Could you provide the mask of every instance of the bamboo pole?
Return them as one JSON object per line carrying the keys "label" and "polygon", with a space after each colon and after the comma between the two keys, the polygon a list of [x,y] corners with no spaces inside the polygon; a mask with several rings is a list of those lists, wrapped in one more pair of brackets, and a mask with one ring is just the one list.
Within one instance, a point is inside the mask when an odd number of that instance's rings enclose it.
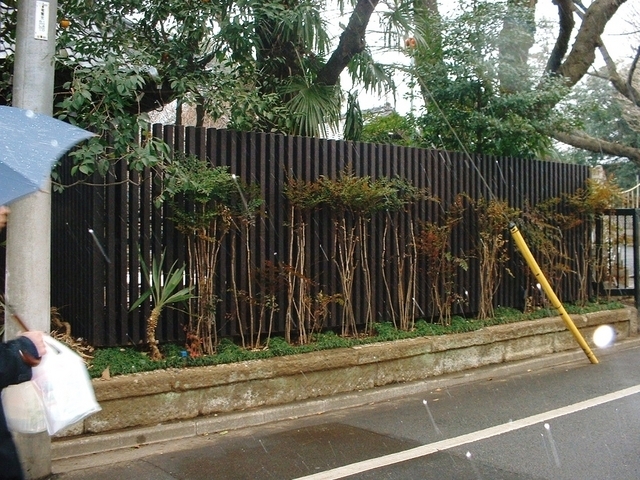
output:
{"label": "bamboo pole", "polygon": [[587,356],[592,364],[599,364],[598,360],[586,342],[559,300],[553,290],[530,251],[515,223],[511,222],[509,225],[510,232],[518,248],[525,259],[530,269],[538,281],[554,307],[559,313],[568,329],[569,329]]}

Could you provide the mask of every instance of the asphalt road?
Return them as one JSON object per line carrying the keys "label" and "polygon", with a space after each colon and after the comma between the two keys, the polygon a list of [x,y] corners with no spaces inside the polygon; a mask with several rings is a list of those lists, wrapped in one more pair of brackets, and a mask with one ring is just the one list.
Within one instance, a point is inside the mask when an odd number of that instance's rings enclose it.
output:
{"label": "asphalt road", "polygon": [[566,479],[640,479],[640,343],[630,348],[596,351],[601,363],[592,366],[585,356],[577,362],[505,377],[498,376],[454,386],[434,389],[375,404],[262,426],[92,456],[79,462],[60,461],[54,465],[55,478],[61,480],[91,479],[95,480],[126,479],[146,480],[199,479],[377,479],[561,480]]}

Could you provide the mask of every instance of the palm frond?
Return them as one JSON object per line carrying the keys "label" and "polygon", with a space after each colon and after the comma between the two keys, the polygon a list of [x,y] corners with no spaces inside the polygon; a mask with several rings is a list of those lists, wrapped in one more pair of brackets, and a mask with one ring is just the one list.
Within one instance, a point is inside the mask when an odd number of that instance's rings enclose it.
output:
{"label": "palm frond", "polygon": [[347,109],[345,117],[345,124],[343,134],[345,140],[357,141],[361,140],[363,129],[363,115],[358,101],[357,92],[348,93]]}
{"label": "palm frond", "polygon": [[364,51],[354,57],[348,65],[348,70],[353,83],[361,85],[367,91],[376,93],[381,95],[389,91],[395,91],[395,84],[393,79],[391,66],[374,61],[370,51],[365,49]]}
{"label": "palm frond", "polygon": [[149,285],[149,287],[133,304],[129,309],[132,311],[140,306],[145,300],[151,296],[155,308],[162,308],[171,303],[175,303],[188,300],[193,297],[192,291],[192,287],[184,287],[176,292],[182,283],[185,270],[185,266],[176,269],[177,259],[171,266],[164,276],[163,269],[165,258],[165,252],[163,252],[159,261],[153,258],[152,263],[151,275],[149,275],[149,269],[141,254],[139,255],[143,276]]}
{"label": "palm frond", "polygon": [[285,95],[294,95],[288,102],[287,107],[291,116],[293,129],[295,134],[317,137],[327,136],[328,126],[337,129],[340,121],[341,100],[339,87],[312,84],[310,85],[303,81],[292,81],[284,90]]}

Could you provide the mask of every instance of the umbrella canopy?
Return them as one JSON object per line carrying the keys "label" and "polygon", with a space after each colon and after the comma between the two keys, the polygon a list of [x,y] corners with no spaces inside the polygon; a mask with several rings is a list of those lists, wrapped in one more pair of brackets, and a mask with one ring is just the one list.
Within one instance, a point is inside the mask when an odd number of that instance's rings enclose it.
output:
{"label": "umbrella canopy", "polygon": [[52,117],[13,107],[0,106],[0,205],[4,205],[40,189],[48,178],[57,160],[79,142],[92,136],[90,132],[58,120]]}

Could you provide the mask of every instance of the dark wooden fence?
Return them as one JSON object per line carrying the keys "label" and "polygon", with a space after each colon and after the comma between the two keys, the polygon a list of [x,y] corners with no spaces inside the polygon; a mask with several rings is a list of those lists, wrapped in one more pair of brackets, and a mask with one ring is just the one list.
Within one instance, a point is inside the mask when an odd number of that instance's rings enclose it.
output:
{"label": "dark wooden fence", "polygon": [[[471,158],[463,154],[404,147],[188,127],[154,126],[154,134],[164,139],[174,150],[209,159],[212,164],[227,166],[245,181],[259,185],[265,200],[264,215],[258,219],[251,242],[251,258],[258,269],[268,261],[276,264],[286,262],[288,257],[288,210],[282,192],[288,176],[310,181],[324,175],[336,179],[347,167],[356,175],[374,178],[398,176],[428,191],[441,202],[425,201],[416,207],[415,214],[420,221],[438,221],[458,193],[465,193],[474,198],[494,196],[518,208],[582,188],[590,170],[585,166],[528,160],[476,156]],[[146,259],[166,249],[168,262],[186,263],[186,241],[174,227],[168,207],[154,208],[153,201],[160,191],[152,172],[132,173],[120,165],[105,178],[93,178],[94,185],[77,185],[53,196],[52,283],[52,303],[72,326],[72,334],[86,339],[95,346],[112,346],[139,342],[144,336],[144,323],[150,309],[149,303],[130,313],[128,308],[141,294],[139,250]],[[332,223],[326,214],[312,217],[309,251],[311,277],[326,294],[340,293],[333,253]],[[239,265],[230,265],[231,242],[240,240],[231,236],[225,246],[218,273],[219,295],[218,327],[222,336],[237,336],[237,325],[232,320],[234,312],[233,292],[228,291],[231,271],[244,272],[245,255],[238,255]],[[379,276],[383,267],[380,238],[384,219],[376,216],[370,223],[369,255],[373,260],[375,311],[377,320],[388,320],[388,296],[383,292]],[[522,306],[526,275],[514,255],[512,270],[517,276],[505,278],[496,298],[496,305]],[[456,289],[469,301],[456,306],[457,312],[473,314],[477,308],[479,268],[471,257],[468,271],[459,273]],[[159,327],[158,339],[166,341],[183,340],[186,313],[170,309],[165,311]],[[456,230],[452,243],[453,254],[469,250],[475,231],[469,220]],[[419,282],[415,303],[425,315],[433,314],[426,287]],[[363,309],[360,277],[356,277],[354,299],[356,318],[360,318]],[[283,333],[285,297],[279,299],[274,332]],[[334,304],[324,326],[331,328],[340,325],[340,307]],[[570,286],[561,290],[566,301],[575,289]],[[399,218],[394,227],[402,232],[407,223]],[[237,278],[239,288],[245,288],[249,278]],[[67,177],[62,180],[70,184],[74,179]],[[388,277],[391,286],[398,278]]]}

